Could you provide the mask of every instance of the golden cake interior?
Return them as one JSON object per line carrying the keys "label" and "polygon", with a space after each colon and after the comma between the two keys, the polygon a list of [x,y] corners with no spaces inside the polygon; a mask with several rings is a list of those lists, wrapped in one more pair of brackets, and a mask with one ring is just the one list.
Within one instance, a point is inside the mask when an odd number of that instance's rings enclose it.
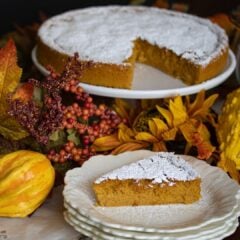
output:
{"label": "golden cake interior", "polygon": [[98,205],[101,206],[115,207],[118,206],[130,206],[149,205],[172,204],[176,203],[189,204],[195,202],[199,200],[201,195],[200,191],[200,187],[201,181],[199,177],[198,179],[190,181],[175,181],[173,186],[169,186],[165,183],[157,184],[151,184],[151,180],[140,180],[136,182],[135,180],[126,180],[122,181],[116,180],[108,180],[103,182],[99,184],[94,183],[93,188],[96,195]]}

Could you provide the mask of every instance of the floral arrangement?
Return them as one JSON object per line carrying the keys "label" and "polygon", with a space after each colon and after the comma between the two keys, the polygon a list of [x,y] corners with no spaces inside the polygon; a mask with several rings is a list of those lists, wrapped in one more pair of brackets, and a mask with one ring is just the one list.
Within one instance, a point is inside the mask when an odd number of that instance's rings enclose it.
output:
{"label": "floral arrangement", "polygon": [[[211,109],[217,97],[217,93],[206,98],[204,91],[199,92],[195,98],[177,96],[172,98],[161,100],[144,100],[137,102],[138,106],[134,107],[128,102],[118,98],[111,104],[105,104],[87,93],[79,86],[79,78],[83,69],[89,67],[87,64],[80,64],[77,60],[78,56],[69,59],[64,71],[60,75],[49,67],[50,74],[41,80],[31,78],[27,82],[21,83],[22,70],[17,64],[16,47],[11,39],[0,51],[1,92],[0,99],[0,108],[2,113],[0,117],[0,151],[5,152],[8,147],[10,151],[21,149],[29,149],[45,153],[56,169],[62,164],[64,171],[70,168],[81,164],[92,156],[98,154],[113,154],[140,149],[149,149],[153,151],[172,151],[183,154],[189,154],[216,164],[219,157],[218,144],[216,140],[217,116]],[[224,169],[228,172],[233,173],[234,165],[225,164]],[[231,166],[230,170],[225,167]]]}
{"label": "floral arrangement", "polygon": [[96,151],[102,151],[111,150],[111,154],[117,154],[122,152],[146,148],[155,151],[176,151],[179,149],[175,146],[181,141],[185,146],[180,150],[185,154],[189,154],[193,147],[197,149],[197,157],[201,159],[207,159],[211,156],[215,149],[210,140],[210,133],[206,124],[212,125],[213,129],[216,125],[216,116],[210,109],[217,97],[216,93],[205,100],[205,92],[201,91],[192,103],[188,95],[185,99],[179,96],[172,99],[167,99],[160,104],[158,104],[149,110],[142,110],[132,119],[130,118],[134,115],[131,111],[132,107],[128,105],[121,100],[116,100],[115,109],[118,114],[123,118],[127,119],[127,124],[121,123],[118,127],[118,132],[111,135],[96,139],[93,146],[95,147]]}

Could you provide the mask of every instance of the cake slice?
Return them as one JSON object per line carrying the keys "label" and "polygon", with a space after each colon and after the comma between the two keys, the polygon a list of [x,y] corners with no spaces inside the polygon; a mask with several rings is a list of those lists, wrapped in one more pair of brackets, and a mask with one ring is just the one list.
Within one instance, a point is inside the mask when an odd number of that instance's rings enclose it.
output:
{"label": "cake slice", "polygon": [[201,190],[200,188],[201,180],[197,172],[181,157],[172,153],[159,152],[151,157],[126,165],[107,173],[95,180],[93,187],[96,197],[98,206],[128,206],[149,205],[170,204],[179,203],[188,204],[199,200]]}

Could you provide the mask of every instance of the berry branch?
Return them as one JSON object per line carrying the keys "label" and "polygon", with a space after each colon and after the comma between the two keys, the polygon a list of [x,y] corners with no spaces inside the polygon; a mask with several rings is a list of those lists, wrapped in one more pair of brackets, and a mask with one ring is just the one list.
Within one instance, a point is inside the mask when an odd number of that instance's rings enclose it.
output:
{"label": "berry branch", "polygon": [[15,117],[19,123],[23,126],[36,141],[41,144],[47,146],[51,140],[51,136],[60,130],[65,137],[65,142],[60,147],[48,150],[48,158],[54,162],[58,162],[62,163],[71,160],[78,162],[80,165],[91,156],[97,154],[92,145],[96,138],[102,137],[106,135],[110,135],[116,131],[119,124],[124,121],[114,111],[103,104],[97,106],[94,102],[93,98],[87,93],[83,89],[79,84],[79,79],[83,70],[90,64],[83,64],[78,61],[77,55],[69,59],[62,74],[57,74],[53,69],[49,69],[50,73],[42,82],[31,78],[27,84],[32,84],[34,88],[40,90],[43,96],[40,104],[33,96],[29,101],[20,97],[16,98],[12,96],[9,100],[10,109],[9,114]]}

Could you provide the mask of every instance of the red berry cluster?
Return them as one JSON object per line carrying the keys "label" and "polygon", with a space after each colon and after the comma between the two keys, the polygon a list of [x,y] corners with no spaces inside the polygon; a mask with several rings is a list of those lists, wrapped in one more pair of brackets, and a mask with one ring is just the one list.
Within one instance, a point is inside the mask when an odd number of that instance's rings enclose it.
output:
{"label": "red berry cluster", "polygon": [[65,162],[68,160],[72,160],[76,162],[80,165],[91,156],[95,155],[96,152],[95,152],[94,148],[87,146],[84,147],[86,148],[79,147],[81,146],[76,146],[72,141],[68,141],[59,152],[56,152],[53,148],[48,154],[48,158],[54,162],[64,163]]}
{"label": "red berry cluster", "polygon": [[[111,134],[116,131],[118,126],[123,120],[112,110],[103,104],[97,106],[94,102],[92,97],[79,86],[79,77],[84,69],[89,65],[82,65],[77,60],[77,56],[68,60],[62,75],[56,74],[53,70],[42,82],[31,78],[30,82],[36,87],[42,89],[44,94],[42,106],[32,100],[29,102],[23,102],[19,100],[11,100],[11,112],[25,129],[41,144],[47,145],[51,135],[56,131],[63,131],[66,136],[66,143],[59,147],[48,150],[47,154],[49,159],[54,162],[62,163],[71,160],[75,161],[81,165],[86,160],[95,154],[92,144],[96,138]],[[33,112],[29,106],[29,104],[37,108],[38,115],[33,115]],[[69,138],[70,132],[74,134],[75,141]],[[22,114],[16,109],[26,109]],[[28,121],[25,121],[26,115]],[[34,117],[34,120],[28,120]]]}
{"label": "red berry cluster", "polygon": [[64,145],[60,151],[51,150],[48,155],[48,158],[55,162],[64,162],[70,159],[75,161],[81,164],[91,156],[95,155],[95,149],[91,146],[95,139],[103,136],[111,134],[115,131],[122,120],[114,111],[110,109],[106,106],[102,104],[98,106],[93,102],[93,98],[83,90],[81,86],[79,86],[79,81],[72,79],[66,83],[64,87],[64,91],[73,95],[74,97],[74,102],[68,106],[62,105],[63,116],[62,129],[65,130],[72,130],[76,132],[77,136],[81,143],[78,145],[71,141],[69,141]]}

